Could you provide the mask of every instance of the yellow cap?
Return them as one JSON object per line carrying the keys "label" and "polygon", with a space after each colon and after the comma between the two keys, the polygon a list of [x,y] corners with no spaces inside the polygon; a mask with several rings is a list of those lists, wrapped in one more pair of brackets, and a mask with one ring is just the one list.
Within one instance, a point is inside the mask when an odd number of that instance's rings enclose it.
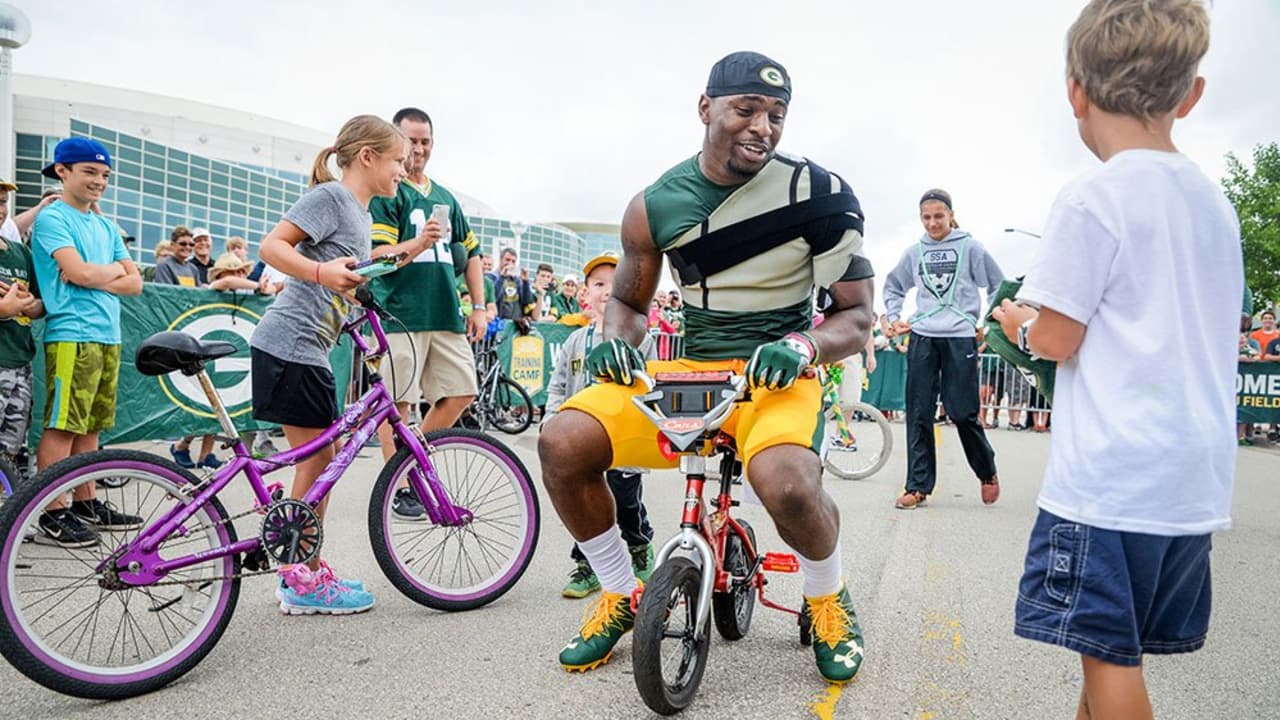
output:
{"label": "yellow cap", "polygon": [[606,264],[615,266],[619,264],[620,257],[615,253],[611,252],[605,252],[593,258],[584,265],[583,274],[584,278],[590,274],[596,267]]}

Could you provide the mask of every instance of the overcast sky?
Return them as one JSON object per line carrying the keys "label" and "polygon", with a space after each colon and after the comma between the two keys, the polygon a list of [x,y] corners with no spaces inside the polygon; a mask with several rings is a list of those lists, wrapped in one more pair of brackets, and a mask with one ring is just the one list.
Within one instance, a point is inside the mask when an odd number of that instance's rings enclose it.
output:
{"label": "overcast sky", "polygon": [[[989,247],[1009,275],[1025,272],[1035,240],[1001,232],[1012,225],[1038,233],[1058,187],[1096,162],[1079,141],[1064,95],[1064,36],[1083,4],[1081,0],[977,0],[728,2],[610,1],[469,2],[229,0],[211,3],[182,0],[11,0],[32,19],[33,40],[15,54],[15,71],[143,90],[259,113],[334,133],[349,116],[365,112],[388,116],[404,105],[419,105],[434,117],[437,145],[428,173],[515,219],[618,222],[628,199],[671,166],[699,150],[703,130],[695,111],[710,66],[724,54],[745,48],[764,52],[786,67],[793,79],[793,98],[780,150],[810,157],[850,181],[867,215],[867,252],[882,275],[920,235],[916,203],[923,190],[937,185],[953,193],[958,221]],[[1213,177],[1221,177],[1227,151],[1247,157],[1255,144],[1280,140],[1280,0],[1217,0],[1212,9],[1213,44],[1200,72],[1208,78],[1205,97],[1191,116],[1175,128],[1175,142]]]}

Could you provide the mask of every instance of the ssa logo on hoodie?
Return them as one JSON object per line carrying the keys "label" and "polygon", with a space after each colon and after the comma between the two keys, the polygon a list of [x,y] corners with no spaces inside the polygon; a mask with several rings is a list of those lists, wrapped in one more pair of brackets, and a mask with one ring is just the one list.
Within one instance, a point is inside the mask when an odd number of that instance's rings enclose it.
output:
{"label": "ssa logo on hoodie", "polygon": [[940,297],[948,292],[955,280],[959,258],[958,250],[954,248],[940,248],[926,251],[922,254],[921,273],[926,284],[934,294]]}

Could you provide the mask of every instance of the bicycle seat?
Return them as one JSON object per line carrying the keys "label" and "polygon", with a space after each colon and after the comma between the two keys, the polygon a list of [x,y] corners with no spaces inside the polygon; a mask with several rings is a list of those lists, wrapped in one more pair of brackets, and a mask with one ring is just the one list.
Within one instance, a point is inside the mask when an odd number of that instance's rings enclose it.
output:
{"label": "bicycle seat", "polygon": [[203,342],[188,334],[174,331],[155,333],[142,342],[136,351],[135,366],[140,373],[149,376],[157,376],[179,371],[186,375],[194,375],[200,372],[207,361],[231,355],[237,352],[236,346],[230,343],[221,341]]}

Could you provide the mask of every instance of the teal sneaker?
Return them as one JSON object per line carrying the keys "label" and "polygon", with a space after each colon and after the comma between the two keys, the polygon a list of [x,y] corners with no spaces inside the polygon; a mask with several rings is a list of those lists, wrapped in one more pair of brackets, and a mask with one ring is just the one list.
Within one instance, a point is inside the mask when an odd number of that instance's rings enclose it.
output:
{"label": "teal sneaker", "polygon": [[634,575],[641,583],[647,583],[655,568],[655,552],[652,543],[647,543],[643,545],[631,546],[629,548]]}
{"label": "teal sneaker", "polygon": [[614,647],[624,634],[632,630],[636,621],[629,596],[605,591],[585,613],[583,625],[579,633],[560,653],[559,661],[566,671],[586,672],[608,662]]}
{"label": "teal sneaker", "polygon": [[585,562],[578,562],[569,575],[569,579],[562,591],[562,597],[579,599],[588,596],[601,588],[600,582],[589,564]]}
{"label": "teal sneaker", "polygon": [[828,682],[842,684],[851,681],[858,672],[864,657],[863,637],[847,588],[842,585],[839,593],[813,598],[805,597],[801,616],[811,624],[815,659],[819,673]]}
{"label": "teal sneaker", "polygon": [[325,567],[313,574],[305,565],[290,565],[281,567],[280,573],[286,587],[279,589],[281,613],[292,615],[311,614],[350,614],[364,612],[372,608],[375,603],[373,596],[365,590],[355,590],[344,584]]}

